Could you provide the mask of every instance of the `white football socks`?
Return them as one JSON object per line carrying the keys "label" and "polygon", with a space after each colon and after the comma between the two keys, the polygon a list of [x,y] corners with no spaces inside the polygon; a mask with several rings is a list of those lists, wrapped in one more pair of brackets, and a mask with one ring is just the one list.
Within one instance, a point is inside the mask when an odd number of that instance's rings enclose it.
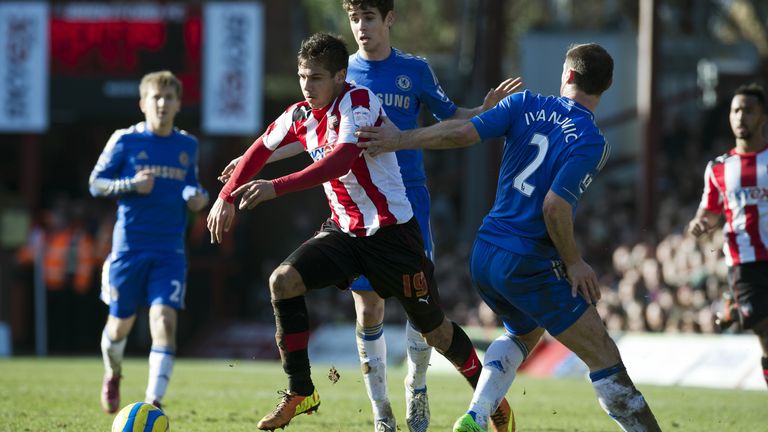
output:
{"label": "white football socks", "polygon": [[164,396],[173,370],[175,351],[169,347],[161,346],[152,346],[149,356],[149,377],[145,397],[145,402],[150,403],[154,401],[160,402]]}
{"label": "white football socks", "polygon": [[383,332],[383,322],[373,327],[363,327],[358,324],[356,331],[356,337],[359,357],[363,374],[364,382],[373,410],[374,420],[392,416],[391,406],[388,399],[386,373],[386,344]]}
{"label": "white football socks", "polygon": [[516,375],[516,371],[527,355],[527,350],[523,343],[510,334],[506,333],[491,343],[483,359],[483,367],[468,412],[473,413],[476,421],[482,428],[487,428],[490,414],[496,410],[500,402],[504,398]]}
{"label": "white football socks", "polygon": [[101,348],[106,374],[111,377],[120,375],[123,358],[127,340],[127,337],[117,342],[111,340],[108,336],[105,328],[102,333],[101,344]]}
{"label": "white football socks", "polygon": [[658,425],[643,396],[635,387],[625,370],[623,364],[591,373],[590,377],[601,407],[625,432],[636,432],[659,431]]}
{"label": "white football socks", "polygon": [[426,375],[432,351],[432,347],[428,345],[421,334],[412,326],[410,322],[406,322],[407,356],[408,372],[405,381],[406,390],[413,391],[426,389]]}

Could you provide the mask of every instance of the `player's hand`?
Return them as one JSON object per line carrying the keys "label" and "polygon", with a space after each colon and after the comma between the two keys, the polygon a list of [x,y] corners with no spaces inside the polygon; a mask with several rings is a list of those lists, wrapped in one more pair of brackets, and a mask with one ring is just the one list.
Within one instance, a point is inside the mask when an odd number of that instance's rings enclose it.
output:
{"label": "player's hand", "polygon": [[229,231],[234,220],[235,214],[234,204],[225,201],[219,197],[214,203],[209,212],[207,219],[207,226],[211,235],[211,244],[217,243],[221,243],[223,239],[223,233]]}
{"label": "player's hand", "polygon": [[710,232],[715,227],[710,224],[709,218],[707,216],[703,216],[699,218],[694,218],[689,224],[687,232],[697,238],[704,234]]}
{"label": "player's hand", "polygon": [[142,194],[149,194],[153,190],[154,184],[154,174],[149,170],[141,170],[136,173],[133,178],[132,181],[136,187],[136,192]]}
{"label": "player's hand", "polygon": [[223,169],[221,173],[217,178],[220,182],[225,183],[229,180],[237,165],[242,159],[245,156],[241,156],[236,158],[229,162],[229,164]]}
{"label": "player's hand", "polygon": [[196,212],[201,210],[208,202],[208,195],[202,191],[196,190],[187,200],[187,206],[191,211]]}
{"label": "player's hand", "polygon": [[275,198],[276,194],[272,181],[257,179],[244,184],[232,192],[231,196],[235,197],[241,195],[241,199],[239,205],[239,209],[252,209],[262,202]]}
{"label": "player's hand", "polygon": [[596,304],[601,297],[597,276],[591,266],[584,261],[580,259],[577,262],[565,265],[568,278],[571,284],[572,289],[571,293],[573,297],[580,293],[585,300],[591,304]]}
{"label": "player's hand", "polygon": [[359,128],[354,134],[360,139],[365,139],[368,141],[358,141],[357,146],[365,150],[368,155],[375,156],[387,152],[399,150],[400,138],[401,132],[394,123],[390,121],[388,117],[383,117],[382,125],[375,127],[372,126]]}
{"label": "player's hand", "polygon": [[519,77],[514,78],[509,78],[500,83],[496,88],[491,88],[485,97],[482,106],[482,110],[485,111],[495,106],[505,97],[511,94],[523,85],[522,79]]}

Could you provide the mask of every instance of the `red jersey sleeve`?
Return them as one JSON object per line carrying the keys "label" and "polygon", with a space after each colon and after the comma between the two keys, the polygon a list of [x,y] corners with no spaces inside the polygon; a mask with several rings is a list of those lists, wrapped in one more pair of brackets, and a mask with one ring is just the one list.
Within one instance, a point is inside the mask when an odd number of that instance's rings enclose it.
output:
{"label": "red jersey sleeve", "polygon": [[715,164],[714,162],[709,162],[705,171],[704,182],[704,188],[701,201],[699,207],[704,209],[710,212],[719,214],[723,212],[723,198],[717,180],[717,172],[721,172],[721,179],[724,166],[722,163]]}
{"label": "red jersey sleeve", "polygon": [[263,168],[273,151],[280,147],[299,141],[293,129],[293,114],[298,105],[293,105],[284,111],[279,118],[269,125],[265,133],[255,140],[246,152],[230,178],[219,193],[219,197],[231,204],[235,199],[230,195],[236,189],[249,181]]}
{"label": "red jersey sleeve", "polygon": [[273,185],[277,196],[310,188],[321,184],[325,182],[342,176],[350,170],[355,161],[360,155],[362,150],[355,145],[347,144],[341,144],[334,147],[333,151],[320,160],[311,164],[303,170],[272,180]]}

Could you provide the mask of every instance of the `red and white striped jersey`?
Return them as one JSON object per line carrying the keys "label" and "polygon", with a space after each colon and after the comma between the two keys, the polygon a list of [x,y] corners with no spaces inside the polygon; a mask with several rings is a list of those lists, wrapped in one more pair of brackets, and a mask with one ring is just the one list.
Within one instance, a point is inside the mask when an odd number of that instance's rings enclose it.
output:
{"label": "red and white striped jersey", "polygon": [[768,147],[759,152],[738,154],[735,149],[709,162],[705,174],[705,184],[700,208],[719,214],[724,212],[726,219],[724,230],[725,237],[724,250],[727,265],[731,266],[758,261],[768,261]]}
{"label": "red and white striped jersey", "polygon": [[[332,218],[343,231],[351,235],[360,237],[373,235],[380,227],[407,222],[414,216],[407,195],[394,151],[372,157],[363,152],[347,174],[322,184],[329,203]],[[300,142],[315,162],[320,160],[337,145],[356,145],[358,139],[353,133],[361,126],[381,125],[384,113],[379,100],[369,89],[346,84],[340,95],[331,103],[322,109],[313,110],[306,101],[295,104],[286,109],[279,118],[269,125],[263,137],[263,144],[272,151],[284,145]]]}

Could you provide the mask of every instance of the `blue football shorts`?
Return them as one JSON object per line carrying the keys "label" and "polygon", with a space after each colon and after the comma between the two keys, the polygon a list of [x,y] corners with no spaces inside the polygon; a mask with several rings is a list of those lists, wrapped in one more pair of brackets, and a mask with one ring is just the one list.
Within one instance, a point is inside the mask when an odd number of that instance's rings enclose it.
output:
{"label": "blue football shorts", "polygon": [[110,315],[120,318],[126,318],[135,314],[139,306],[161,304],[179,310],[184,308],[184,300],[186,287],[187,262],[184,252],[168,251],[129,251],[129,252],[112,252],[105,262],[102,271],[102,283],[101,298],[109,307]]}
{"label": "blue football shorts", "polygon": [[568,328],[581,317],[589,306],[580,294],[575,297],[571,296],[571,286],[566,277],[565,268],[561,261],[519,255],[480,239],[476,239],[470,259],[470,272],[480,296],[501,319],[507,331],[515,335],[524,335],[539,327],[546,329],[551,335],[556,336]]}
{"label": "blue football shorts", "polygon": [[[407,187],[406,192],[407,197],[411,203],[414,215],[419,225],[425,249],[425,254],[430,260],[434,261],[433,250],[433,244],[430,221],[430,197],[429,192],[426,186],[422,185],[421,186]],[[364,276],[360,276],[350,285],[350,289],[354,291],[372,291],[373,289],[368,279]]]}

